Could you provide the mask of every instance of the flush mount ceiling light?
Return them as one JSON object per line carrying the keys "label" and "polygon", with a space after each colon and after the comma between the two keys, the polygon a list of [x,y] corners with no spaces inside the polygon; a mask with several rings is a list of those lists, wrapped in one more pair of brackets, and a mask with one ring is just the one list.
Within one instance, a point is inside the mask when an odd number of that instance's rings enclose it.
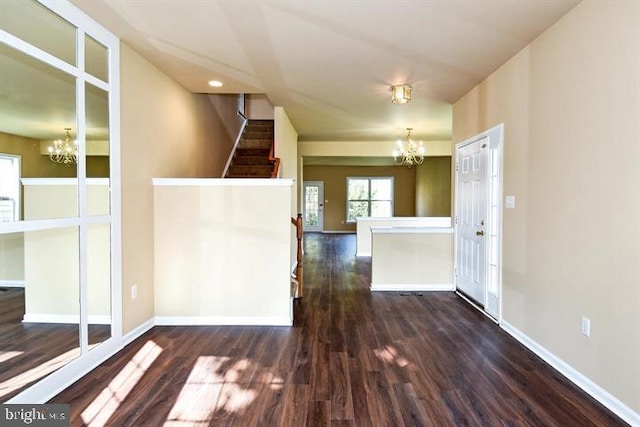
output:
{"label": "flush mount ceiling light", "polygon": [[215,80],[210,80],[208,83],[210,86],[218,88],[223,86],[223,83],[221,81]]}
{"label": "flush mount ceiling light", "polygon": [[392,98],[392,104],[406,104],[411,100],[411,96],[412,86],[404,84],[406,85],[391,86]]}

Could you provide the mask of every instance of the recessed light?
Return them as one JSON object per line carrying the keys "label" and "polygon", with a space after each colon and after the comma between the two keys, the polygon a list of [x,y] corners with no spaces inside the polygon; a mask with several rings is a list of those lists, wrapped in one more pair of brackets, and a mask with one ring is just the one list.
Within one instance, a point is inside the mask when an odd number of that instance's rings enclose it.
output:
{"label": "recessed light", "polygon": [[216,80],[212,80],[208,82],[209,85],[213,87],[222,87],[223,85],[224,84],[220,81]]}

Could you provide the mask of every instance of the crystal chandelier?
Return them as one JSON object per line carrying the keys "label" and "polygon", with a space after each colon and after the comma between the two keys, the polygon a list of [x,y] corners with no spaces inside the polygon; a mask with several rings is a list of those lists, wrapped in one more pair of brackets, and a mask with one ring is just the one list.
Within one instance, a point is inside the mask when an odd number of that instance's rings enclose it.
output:
{"label": "crystal chandelier", "polygon": [[397,165],[405,165],[409,167],[416,165],[422,164],[424,160],[424,154],[425,150],[422,141],[417,142],[411,139],[411,132],[414,128],[405,128],[408,132],[404,141],[397,139],[396,148],[393,152],[394,162]]}
{"label": "crystal chandelier", "polygon": [[49,157],[52,162],[59,163],[66,166],[70,166],[77,163],[78,155],[78,150],[77,141],[71,141],[71,133],[70,135],[71,128],[64,128],[66,132],[65,140],[55,140],[52,145],[48,147]]}

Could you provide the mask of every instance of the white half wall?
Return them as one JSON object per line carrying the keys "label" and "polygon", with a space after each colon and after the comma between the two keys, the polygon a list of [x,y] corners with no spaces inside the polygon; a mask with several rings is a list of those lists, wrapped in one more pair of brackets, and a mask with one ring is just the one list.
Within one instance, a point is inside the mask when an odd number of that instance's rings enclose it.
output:
{"label": "white half wall", "polygon": [[155,179],[154,183],[155,315],[164,324],[260,324],[267,319],[269,324],[291,324],[290,271],[291,223],[290,216],[293,180],[276,179]]}

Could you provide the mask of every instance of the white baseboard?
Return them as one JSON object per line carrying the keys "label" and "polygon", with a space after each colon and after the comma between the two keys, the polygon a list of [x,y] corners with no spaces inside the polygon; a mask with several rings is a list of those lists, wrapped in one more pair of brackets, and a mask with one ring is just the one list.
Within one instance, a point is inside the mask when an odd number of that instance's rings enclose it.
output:
{"label": "white baseboard", "polygon": [[429,291],[454,291],[454,284],[377,284],[371,283],[370,288],[371,291],[392,291],[399,292]]}
{"label": "white baseboard", "polygon": [[[23,317],[23,323],[51,323],[74,324],[79,324],[79,315],[65,315],[41,313],[26,313]],[[89,315],[87,319],[89,324],[111,325],[111,317],[107,315]]]}
{"label": "white baseboard", "polygon": [[155,325],[160,326],[194,326],[198,325],[203,326],[205,325],[210,326],[292,326],[292,320],[289,316],[283,317],[278,316],[270,317],[231,316],[157,316],[155,319]]}
{"label": "white baseboard", "polygon": [[359,250],[356,252],[356,256],[359,257],[371,257],[371,252],[369,251]]}
{"label": "white baseboard", "polygon": [[141,336],[152,328],[155,324],[155,320],[152,318],[127,333],[128,334],[124,334],[120,343],[122,349],[123,348]]}
{"label": "white baseboard", "polygon": [[23,280],[0,280],[0,287],[9,287],[24,288],[25,286],[25,281]]}
{"label": "white baseboard", "polygon": [[503,320],[500,324],[501,328],[541,358],[559,372],[572,382],[633,427],[640,427],[640,414],[631,409],[608,392],[561,359],[509,323]]}

